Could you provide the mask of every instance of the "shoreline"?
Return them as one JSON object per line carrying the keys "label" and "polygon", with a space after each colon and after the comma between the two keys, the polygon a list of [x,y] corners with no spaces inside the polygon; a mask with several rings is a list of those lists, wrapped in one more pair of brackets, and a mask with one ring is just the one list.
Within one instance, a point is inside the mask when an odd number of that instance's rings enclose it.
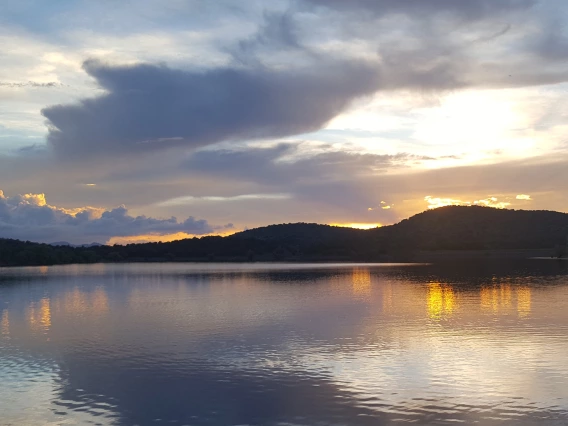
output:
{"label": "shoreline", "polygon": [[161,263],[228,264],[267,264],[271,263],[278,264],[300,264],[304,263],[319,264],[375,264],[442,263],[447,261],[466,260],[551,260],[566,261],[568,257],[557,258],[550,255],[554,251],[550,249],[507,249],[503,250],[495,249],[493,250],[458,250],[420,251],[400,256],[390,256],[386,255],[373,259],[354,259],[334,257],[315,257],[275,259],[270,256],[260,256],[252,261],[242,257],[190,258],[170,259],[161,257],[149,258],[130,258],[119,261],[82,262],[9,265],[0,265],[0,268],[35,267],[47,266],[80,265],[96,264]]}

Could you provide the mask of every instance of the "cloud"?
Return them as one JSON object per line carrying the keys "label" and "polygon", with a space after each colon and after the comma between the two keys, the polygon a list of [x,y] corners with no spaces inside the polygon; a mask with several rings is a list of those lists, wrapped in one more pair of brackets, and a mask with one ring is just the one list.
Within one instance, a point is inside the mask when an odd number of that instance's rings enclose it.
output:
{"label": "cloud", "polygon": [[[295,0],[266,6],[247,2],[238,5],[238,14],[213,4],[207,21],[189,33],[172,28],[145,27],[143,37],[131,22],[113,34],[101,27],[84,30],[72,45],[41,44],[39,39],[13,40],[32,61],[2,72],[0,81],[63,81],[66,90],[2,90],[5,96],[42,99],[25,110],[36,112],[41,104],[48,119],[50,146],[60,158],[93,159],[89,165],[77,160],[61,164],[22,152],[0,162],[0,181],[9,193],[48,192],[55,205],[101,205],[107,209],[124,203],[153,217],[185,216],[188,203],[193,214],[220,223],[232,221],[251,226],[289,220],[390,223],[426,208],[423,195],[482,202],[490,193],[518,208],[529,205],[514,198],[526,192],[538,198],[538,207],[563,208],[565,163],[550,168],[522,163],[420,171],[427,158],[459,153],[461,160],[426,164],[430,169],[472,161],[497,159],[484,150],[496,139],[502,162],[509,155],[540,155],[565,138],[562,113],[562,96],[563,86],[496,91],[509,102],[498,102],[502,114],[527,114],[527,119],[513,122],[490,116],[502,124],[495,129],[482,113],[485,143],[467,144],[480,112],[495,104],[493,95],[469,97],[463,87],[508,87],[564,81],[568,75],[562,58],[565,35],[562,27],[546,25],[562,3],[521,1],[398,0],[352,1]],[[350,106],[365,108],[356,101],[372,92],[379,106],[354,125],[296,137],[310,142],[275,144],[276,135],[288,136],[318,128],[337,112],[351,114]],[[451,114],[455,105],[443,101],[449,91],[460,94],[460,114]],[[117,60],[126,66],[88,60],[81,71],[82,59],[99,55],[102,60]],[[204,16],[185,7],[185,18],[199,22]],[[547,110],[555,111],[542,124],[535,121]],[[7,100],[3,108],[8,112],[20,105]],[[10,123],[24,123],[28,116],[10,118]],[[362,147],[385,155],[353,152]],[[159,9],[144,12],[152,22]],[[115,24],[129,16],[113,14]],[[220,209],[221,200],[230,202],[230,209]],[[531,99],[517,102],[517,92]],[[42,75],[19,72],[30,68]],[[319,6],[306,11],[306,3]],[[504,138],[499,129],[510,129]],[[443,109],[432,107],[442,100]],[[160,14],[163,24],[171,19]],[[268,197],[288,194],[286,199]],[[139,9],[130,18],[137,21]],[[427,131],[439,127],[446,132]],[[152,151],[152,155],[133,155]]]}
{"label": "cloud", "polygon": [[234,201],[257,200],[285,200],[291,198],[290,194],[242,194],[244,195],[226,196],[204,196],[200,197],[190,196],[178,197],[173,199],[158,203],[158,206],[162,207],[192,204],[202,202],[229,202]]}
{"label": "cloud", "polygon": [[[282,10],[240,15],[240,31],[231,44],[224,35],[217,45],[210,44],[211,55],[224,55],[230,57],[224,65],[193,59],[180,62],[168,57],[170,66],[136,62],[136,58],[128,58],[129,65],[113,65],[97,60],[85,61],[83,69],[105,93],[95,97],[84,97],[77,103],[64,102],[42,109],[48,125],[48,141],[59,157],[83,159],[161,150],[170,147],[196,148],[217,143],[281,138],[316,131],[349,107],[354,100],[383,91],[441,92],[470,87],[515,87],[556,83],[568,80],[568,68],[557,60],[545,60],[535,67],[535,41],[531,41],[531,31],[543,27],[548,17],[544,8],[530,8],[538,2],[531,0],[488,0],[468,1],[446,0],[356,0],[347,2],[336,0],[306,0],[292,3]],[[558,32],[549,32],[560,50],[564,43]],[[175,51],[192,50],[181,39],[173,37],[180,45]],[[323,5],[308,14],[301,5]],[[242,27],[258,28],[244,37]],[[215,9],[217,23],[226,9]],[[255,5],[244,4],[243,9],[257,10]],[[554,44],[546,37],[544,49]],[[138,61],[152,57],[144,53]]]}
{"label": "cloud", "polygon": [[343,110],[355,99],[378,90],[378,74],[370,63],[331,61],[323,61],[314,69],[279,70],[231,68],[215,69],[202,72],[177,70],[162,66],[143,64],[127,66],[110,66],[97,61],[86,61],[83,68],[107,92],[100,97],[84,99],[78,104],[59,105],[46,108],[41,112],[48,120],[49,133],[48,142],[59,156],[79,158],[95,155],[131,154],[177,146],[197,147],[224,141],[245,140],[287,136],[317,130]]}
{"label": "cloud", "polygon": [[321,30],[318,37],[311,37],[315,46],[321,46],[339,56],[353,54],[364,55],[374,52],[380,57],[381,90],[444,91],[474,87],[494,88],[538,86],[565,82],[568,78],[568,69],[562,61],[566,42],[559,31],[543,30],[543,37],[534,37],[544,28],[548,28],[553,20],[565,13],[560,2],[546,2],[535,0],[436,0],[432,1],[412,0],[305,0],[303,4],[319,6],[312,13],[326,20],[325,33]]}
{"label": "cloud", "polygon": [[519,194],[521,195],[517,195],[516,198],[517,200],[532,201],[532,199],[530,195],[524,194]]}
{"label": "cloud", "polygon": [[427,196],[423,199],[428,203],[428,209],[434,209],[447,206],[466,206],[473,205],[504,209],[509,207],[512,203],[500,201],[495,197],[489,197],[485,199],[478,200],[472,201],[465,201],[457,199]]}
{"label": "cloud", "polygon": [[495,208],[501,209],[505,209],[512,205],[510,204],[512,203],[501,201],[499,201],[498,198],[494,197],[490,197],[488,198],[474,201],[472,205],[476,205]]}
{"label": "cloud", "polygon": [[[208,149],[195,152],[183,163],[183,167],[190,176],[205,176],[233,184],[244,183],[253,187],[260,193],[269,194],[289,194],[290,198],[284,204],[272,199],[274,205],[278,205],[280,211],[268,218],[265,224],[284,219],[279,217],[286,211],[298,220],[308,220],[319,211],[317,220],[325,223],[352,222],[369,223],[375,220],[382,223],[392,222],[395,216],[390,209],[378,209],[370,218],[368,206],[380,202],[374,198],[377,192],[382,190],[381,179],[387,172],[409,170],[412,165],[426,158],[402,153],[390,155],[340,151],[325,146],[315,147],[307,143],[282,143],[268,147],[248,147],[236,149]],[[370,191],[366,188],[365,182],[375,181],[375,187]],[[303,210],[303,218],[299,216]],[[265,212],[269,208],[264,206]]]}
{"label": "cloud", "polygon": [[0,87],[19,88],[29,87],[36,88],[55,88],[63,86],[61,83],[55,82],[36,82],[32,81],[24,82],[10,82],[0,81]]}
{"label": "cloud", "polygon": [[43,242],[50,242],[64,240],[73,243],[82,243],[94,241],[105,242],[114,237],[127,237],[143,235],[165,235],[181,233],[193,235],[202,235],[212,233],[219,229],[227,230],[227,226],[214,227],[204,220],[199,220],[192,217],[180,222],[174,217],[167,219],[159,219],[143,216],[132,216],[128,214],[128,210],[123,206],[110,210],[91,207],[68,209],[52,206],[48,204],[44,194],[25,194],[8,197],[0,190],[0,238],[11,238]]}
{"label": "cloud", "polygon": [[536,4],[537,0],[474,0],[470,1],[442,0],[352,0],[347,1],[341,0],[305,0],[309,3],[343,11],[350,10],[362,10],[366,13],[373,13],[377,15],[384,15],[396,13],[405,14],[422,17],[426,14],[451,14],[464,20],[476,20],[504,12],[508,12],[518,9],[526,9]]}
{"label": "cloud", "polygon": [[[551,156],[490,164],[421,170],[412,164],[418,157],[402,154],[390,156],[341,151],[329,146],[305,142],[220,149],[209,148],[197,151],[184,158],[172,151],[159,155],[145,156],[124,163],[122,176],[107,162],[91,165],[69,164],[64,167],[53,165],[45,158],[0,157],[0,179],[9,193],[44,192],[51,195],[52,204],[71,206],[96,205],[111,211],[113,206],[125,204],[151,217],[188,217],[188,208],[193,216],[208,219],[209,223],[220,224],[232,222],[239,228],[295,221],[330,223],[393,223],[426,209],[425,195],[471,202],[486,199],[489,194],[498,198],[498,202],[510,202],[512,208],[527,208],[528,201],[516,200],[516,195],[529,194],[539,202],[530,208],[565,210],[568,197],[565,183],[568,178],[568,156],[559,152]],[[241,195],[270,195],[287,194],[288,199],[240,199]],[[157,204],[178,198],[176,204],[161,207]],[[97,183],[95,187],[85,187],[76,183]],[[182,204],[178,197],[191,197]],[[379,208],[386,205],[395,206],[387,210]],[[228,201],[209,201],[221,198]]]}
{"label": "cloud", "polygon": [[535,37],[531,45],[533,51],[538,57],[541,60],[549,61],[553,63],[560,63],[564,61],[568,58],[568,37],[565,36],[564,30],[565,24],[562,18],[552,18],[548,25],[542,27],[537,37]]}
{"label": "cloud", "polygon": [[343,151],[322,147],[310,150],[309,144],[305,144],[301,143],[281,143],[276,145],[263,147],[250,147],[231,149],[211,149],[196,151],[181,166],[188,171],[253,181],[270,185],[289,185],[295,183],[326,180],[342,180],[348,177],[373,174],[396,168],[403,167],[415,161],[432,160],[430,158],[403,153],[388,155]]}
{"label": "cloud", "polygon": [[289,11],[285,13],[264,13],[264,20],[257,32],[252,36],[247,39],[238,41],[237,45],[228,49],[231,55],[240,62],[247,64],[253,63],[260,64],[259,53],[265,51],[265,53],[269,51],[273,54],[277,54],[288,53],[292,51],[307,53],[306,46],[302,45],[298,36],[293,16]]}

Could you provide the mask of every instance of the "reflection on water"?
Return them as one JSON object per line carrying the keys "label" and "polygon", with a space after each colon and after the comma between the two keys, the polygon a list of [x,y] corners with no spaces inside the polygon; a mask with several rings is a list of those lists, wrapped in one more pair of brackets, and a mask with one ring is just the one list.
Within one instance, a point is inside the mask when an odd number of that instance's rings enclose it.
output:
{"label": "reflection on water", "polygon": [[531,289],[528,287],[522,287],[517,289],[517,309],[520,316],[524,317],[529,315],[531,310]]}
{"label": "reflection on water", "polygon": [[108,297],[104,288],[98,287],[90,292],[82,291],[76,285],[73,289],[67,292],[61,297],[55,300],[54,304],[58,310],[70,315],[80,315],[88,313],[95,314],[104,314],[108,309]]}
{"label": "reflection on water", "polygon": [[40,301],[39,314],[39,323],[41,327],[45,330],[49,329],[51,325],[51,319],[50,302],[48,298],[44,298]]}
{"label": "reflection on water", "polygon": [[457,307],[456,297],[452,287],[448,285],[443,285],[439,283],[430,283],[428,289],[427,304],[429,317],[432,319],[439,319],[443,317],[451,315]]}
{"label": "reflection on water", "polygon": [[363,296],[371,294],[371,274],[369,268],[362,268],[354,267],[352,273],[352,283],[353,293],[357,295]]}
{"label": "reflection on water", "polygon": [[37,302],[30,302],[30,303],[27,309],[27,314],[28,322],[30,330],[35,332],[40,331],[46,334],[49,330],[51,326],[51,306],[49,298],[44,298]]}
{"label": "reflection on water", "polygon": [[2,314],[2,318],[0,324],[1,334],[7,336],[9,336],[10,328],[9,318],[9,314],[8,310],[3,310]]}
{"label": "reflection on water", "polygon": [[[489,312],[494,314],[505,313],[509,313],[514,309],[513,302],[513,289],[511,285],[507,284],[502,284],[498,286],[496,285],[489,287],[482,287],[480,291],[480,302],[482,311]],[[525,317],[529,315],[531,311],[531,287],[519,286],[514,289],[516,296],[516,307],[519,317]]]}
{"label": "reflection on water", "polygon": [[341,424],[366,425],[408,423],[427,424],[568,424],[568,273],[560,263],[537,261],[531,265],[403,265],[187,265],[179,264],[109,265],[0,269],[0,337],[0,424],[215,424]]}

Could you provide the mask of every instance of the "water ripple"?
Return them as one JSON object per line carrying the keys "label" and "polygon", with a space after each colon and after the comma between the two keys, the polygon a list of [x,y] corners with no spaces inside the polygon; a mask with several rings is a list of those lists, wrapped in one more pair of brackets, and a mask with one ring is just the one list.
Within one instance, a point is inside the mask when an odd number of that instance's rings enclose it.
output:
{"label": "water ripple", "polygon": [[568,278],[540,263],[531,272],[530,268],[479,267],[480,275],[435,266],[300,266],[248,266],[128,265],[83,266],[13,270],[10,285],[0,287],[0,424],[162,424],[219,425],[236,424],[299,425],[335,424],[366,425],[404,423],[510,425],[568,424],[568,314]]}

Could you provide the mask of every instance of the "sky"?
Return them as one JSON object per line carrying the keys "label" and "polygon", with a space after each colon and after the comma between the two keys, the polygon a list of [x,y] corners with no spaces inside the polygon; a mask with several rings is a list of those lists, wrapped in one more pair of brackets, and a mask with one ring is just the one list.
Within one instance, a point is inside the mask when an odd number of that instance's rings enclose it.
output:
{"label": "sky", "polygon": [[568,211],[568,29],[568,3],[559,0],[144,0],[117,2],[113,0],[2,0],[0,10],[0,237],[44,242],[117,243],[170,240],[203,235],[223,235],[274,223],[313,222],[346,226],[369,227],[392,224],[424,210],[450,204],[479,205],[501,208]]}

